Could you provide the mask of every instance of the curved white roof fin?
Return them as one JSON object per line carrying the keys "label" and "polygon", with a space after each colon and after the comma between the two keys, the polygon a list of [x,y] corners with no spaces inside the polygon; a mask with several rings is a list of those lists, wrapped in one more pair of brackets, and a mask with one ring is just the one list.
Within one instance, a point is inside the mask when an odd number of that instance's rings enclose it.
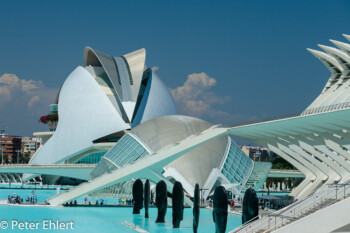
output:
{"label": "curved white roof fin", "polygon": [[343,51],[347,53],[348,54],[350,54],[350,44],[334,40],[330,40],[331,42]]}
{"label": "curved white roof fin", "polygon": [[341,76],[343,69],[336,59],[330,55],[326,53],[319,51],[307,48],[307,50],[311,53],[317,58],[330,70],[331,74],[331,75],[322,92],[322,93],[328,90],[329,90],[330,87],[337,83],[337,82]]}
{"label": "curved white roof fin", "polygon": [[344,70],[349,70],[350,68],[350,56],[344,52],[340,50],[329,46],[321,45],[319,44],[318,46],[324,50],[326,52],[332,56],[336,59],[343,69]]}
{"label": "curved white roof fin", "polygon": [[139,91],[141,84],[144,68],[145,66],[146,52],[147,51],[143,48],[127,54],[121,57],[125,58],[126,63],[129,68],[132,84],[130,85],[132,94],[132,101],[136,103]]}
{"label": "curved white roof fin", "polygon": [[84,67],[87,66],[91,65],[94,66],[102,66],[101,62],[100,61],[95,53],[95,51],[90,47],[85,47],[84,50],[83,61]]}
{"label": "curved white roof fin", "polygon": [[338,74],[342,73],[343,69],[337,60],[332,56],[326,53],[320,51],[307,48],[307,50],[311,53],[317,58],[329,69],[332,74]]}
{"label": "curved white roof fin", "polygon": [[350,41],[350,35],[344,34],[342,34],[346,39]]}

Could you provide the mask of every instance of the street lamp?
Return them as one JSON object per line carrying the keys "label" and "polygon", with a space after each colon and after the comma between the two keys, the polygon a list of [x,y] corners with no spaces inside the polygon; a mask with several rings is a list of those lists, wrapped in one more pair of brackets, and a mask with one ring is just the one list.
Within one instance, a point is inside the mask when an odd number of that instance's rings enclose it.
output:
{"label": "street lamp", "polygon": [[[3,148],[2,147],[0,148],[2,156],[2,160],[3,160]],[[0,164],[3,165],[3,163]],[[1,161],[1,162],[2,162],[3,161]]]}
{"label": "street lamp", "polygon": [[0,130],[1,136],[1,148],[2,154],[1,159],[2,157],[1,164],[3,164],[3,150],[4,150],[2,142],[4,142],[2,140],[5,130]]}
{"label": "street lamp", "polygon": [[15,151],[17,154],[17,164],[19,164],[19,154],[21,151],[22,150],[17,150]]}
{"label": "street lamp", "polygon": [[259,148],[256,148],[256,153],[255,154],[256,156],[254,157],[259,157],[259,161],[260,163],[261,153]]}
{"label": "street lamp", "polygon": [[206,189],[202,188],[203,189],[199,189],[200,193],[200,204],[201,202],[203,207],[204,205],[204,201],[203,200],[204,196],[203,191],[209,190],[210,189]]}

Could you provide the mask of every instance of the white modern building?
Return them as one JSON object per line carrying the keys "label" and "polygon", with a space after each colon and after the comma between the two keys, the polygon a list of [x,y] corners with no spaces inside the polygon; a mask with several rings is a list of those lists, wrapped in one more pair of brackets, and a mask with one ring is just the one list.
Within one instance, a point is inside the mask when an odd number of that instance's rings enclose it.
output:
{"label": "white modern building", "polygon": [[[87,47],[84,52],[84,67],[78,67],[70,74],[58,93],[54,104],[50,106],[50,114],[43,117],[39,120],[50,125],[50,131],[38,133],[43,139],[43,145],[34,155],[29,164],[36,173],[24,175],[24,179],[28,180],[37,176],[39,171],[44,171],[47,165],[68,165],[68,166],[47,166],[47,172],[42,174],[46,178],[45,182],[56,182],[60,174],[68,169],[74,169],[71,164],[98,164],[89,177],[93,179],[149,156],[213,127],[210,123],[195,118],[177,115],[176,105],[168,89],[153,71],[145,66],[145,50],[142,49],[120,57],[112,57]],[[170,187],[176,180],[181,181],[188,195],[193,196],[194,187],[197,182],[203,190],[202,194],[207,197],[216,186],[224,185],[232,191],[238,193],[249,187],[258,188],[262,186],[271,167],[271,163],[255,163],[247,156],[241,150],[229,136],[222,136],[191,151],[161,167],[151,170],[157,176],[149,179],[155,183],[161,179],[166,179]],[[90,195],[107,195],[111,196],[130,192],[130,186],[135,178],[141,178],[141,176],[135,176],[127,180],[105,187]],[[64,174],[73,179],[85,177],[91,166],[83,167],[73,174]],[[7,172],[14,170],[23,171],[32,169],[28,167],[19,167],[14,169],[8,168]]]}
{"label": "white modern building", "polygon": [[[154,183],[163,180],[167,183],[168,192],[172,192],[172,185],[175,180],[181,181],[187,194],[193,196],[193,186],[198,182],[206,198],[216,186],[222,185],[233,191],[240,192],[249,187],[258,188],[262,186],[271,168],[271,164],[255,162],[248,158],[228,135],[234,135],[256,143],[279,155],[299,170],[305,178],[290,194],[296,202],[274,213],[234,230],[233,232],[338,232],[343,229],[350,228],[348,213],[350,206],[350,96],[350,44],[331,40],[337,48],[319,45],[325,52],[307,49],[330,70],[331,75],[320,95],[302,112],[288,117],[228,127],[221,127],[192,117],[176,115],[176,107],[172,97],[167,88],[151,70],[145,66],[145,50],[141,50],[116,58],[86,47],[84,55],[84,67],[79,67],[71,73],[60,90],[57,100],[59,120],[55,131],[43,133],[43,145],[32,158],[29,165],[17,167],[3,167],[2,173],[20,173],[24,171],[35,171],[46,174],[51,164],[57,164],[50,168],[50,174],[58,174],[63,168],[69,171],[76,170],[76,163],[100,162],[95,166],[82,166],[75,176],[90,180],[67,192],[62,193],[47,200],[53,206],[60,205],[81,196],[99,194],[118,195],[128,189],[135,178],[148,179]],[[27,180],[36,175],[25,175]],[[350,35],[343,36],[350,41]]]}
{"label": "white modern building", "polygon": [[[236,127],[231,130],[232,134],[251,140],[267,147],[288,161],[305,174],[305,180],[290,194],[299,200],[292,205],[231,232],[235,232],[337,232],[348,232],[350,228],[350,220],[348,216],[348,210],[350,206],[350,88],[350,44],[333,40],[329,40],[338,48],[322,45],[318,45],[325,52],[307,49],[329,69],[331,76],[319,96],[299,115],[292,117]],[[350,35],[343,36],[350,41]]]}
{"label": "white modern building", "polygon": [[35,153],[37,149],[41,146],[42,140],[41,138],[31,137],[22,137],[22,153],[30,153],[31,155]]}
{"label": "white modern building", "polygon": [[[91,174],[93,179],[89,182],[67,192],[54,197],[47,201],[52,205],[59,205],[80,196],[99,191],[134,178],[146,178],[155,181],[167,178],[166,180],[171,187],[170,180],[176,177],[181,180],[186,181],[185,186],[191,187],[193,176],[203,178],[204,186],[212,181],[222,182],[222,174],[225,178],[225,163],[230,164],[229,155],[226,150],[220,165],[224,164],[221,174],[212,179],[213,175],[206,166],[196,167],[199,161],[208,164],[207,158],[212,157],[218,163],[219,157],[211,155],[210,150],[202,152],[201,148],[211,144],[215,145],[224,144],[228,139],[226,135],[234,135],[247,139],[267,148],[282,157],[302,172],[305,178],[301,184],[295,188],[291,194],[297,201],[293,204],[255,221],[236,229],[233,232],[339,232],[349,228],[348,210],[350,206],[350,95],[348,89],[350,82],[349,68],[350,60],[350,44],[331,40],[338,48],[320,46],[326,53],[308,49],[331,70],[331,76],[322,92],[309,107],[300,113],[286,118],[276,119],[231,127],[217,127],[201,128],[202,122],[194,120],[183,128],[179,126],[180,132],[164,132],[166,136],[181,135],[181,129],[186,129],[183,138],[165,139],[153,139],[146,134],[153,131],[147,129],[147,124],[154,125],[150,128],[154,129],[160,119],[170,121],[166,125],[172,125],[171,121],[178,121],[179,116],[174,116],[155,119],[138,126],[123,138],[105,156]],[[139,147],[142,154],[135,153],[136,157],[128,156],[128,163],[124,163],[124,158],[121,154],[123,143],[133,143],[131,154]],[[190,171],[186,168],[188,160],[192,162]],[[228,143],[226,148],[231,148],[232,144]],[[346,39],[350,40],[350,36],[344,35]],[[189,158],[196,158],[195,163]],[[190,193],[190,189],[186,187],[186,191]],[[163,140],[170,142],[163,144]],[[187,162],[176,163],[183,160]],[[219,149],[214,153],[220,153]],[[194,128],[199,130],[191,131]],[[187,132],[189,126],[191,130]]]}
{"label": "white modern building", "polygon": [[[265,180],[271,167],[271,163],[255,162],[246,155],[229,136],[224,135],[216,138],[187,152],[182,156],[161,167],[157,166],[149,168],[152,172],[158,176],[156,180],[151,177],[144,176],[140,174],[132,178],[148,178],[155,183],[161,179],[171,182],[180,181],[188,195],[193,196],[195,184],[198,183],[202,191],[203,198],[207,198],[210,193],[219,185],[224,185],[236,194],[247,188],[252,187],[256,189],[260,188]],[[100,176],[117,170],[130,164],[164,150],[174,145],[179,144],[184,140],[216,127],[207,122],[196,118],[186,116],[172,115],[153,119],[141,124],[133,129],[121,138],[113,148],[106,153],[91,174],[91,179],[95,179]],[[125,185],[125,190],[121,184],[117,184],[100,191],[98,194],[114,194],[117,196],[126,192],[131,191],[130,185]]]}
{"label": "white modern building", "polygon": [[[143,122],[160,116],[177,114],[177,109],[172,96],[168,89],[156,74],[145,65],[146,52],[144,48],[120,57],[113,57],[90,48],[85,48],[84,55],[84,67],[78,66],[68,77],[61,88],[56,99],[59,120],[55,131],[34,133],[34,135],[43,138],[43,145],[31,159],[30,164],[60,164],[64,163],[73,164],[88,157],[95,162],[121,138],[127,131]],[[25,181],[30,179],[36,175],[24,175]]]}
{"label": "white modern building", "polygon": [[[305,174],[306,179],[290,194],[296,198],[303,198],[316,191],[327,188],[329,184],[340,183],[344,183],[350,179],[350,148],[349,144],[350,140],[350,127],[348,119],[348,113],[350,105],[350,92],[348,89],[350,85],[350,44],[332,40],[330,41],[339,48],[328,47],[330,46],[319,45],[325,52],[307,49],[317,58],[330,70],[331,75],[320,95],[299,115],[293,117],[268,121],[236,127],[231,130],[232,134],[249,140],[264,146],[282,157]],[[350,39],[348,35],[344,35],[345,38]]]}
{"label": "white modern building", "polygon": [[[256,189],[262,186],[271,168],[271,163],[254,162],[227,136],[229,128],[222,128],[192,117],[175,115],[156,118],[141,124],[122,137],[104,156],[96,167],[91,173],[91,180],[69,191],[56,196],[47,201],[52,205],[60,205],[83,195],[115,194],[118,196],[128,190],[123,190],[123,184],[130,189],[129,181],[137,178],[148,179],[153,183],[163,180],[167,183],[168,192],[172,192],[174,179],[181,181],[187,194],[192,197],[195,183],[199,183],[204,192],[202,196],[207,197],[215,187],[222,185],[231,191],[240,193],[244,188],[254,187]],[[191,205],[190,200],[186,199],[187,204]]]}

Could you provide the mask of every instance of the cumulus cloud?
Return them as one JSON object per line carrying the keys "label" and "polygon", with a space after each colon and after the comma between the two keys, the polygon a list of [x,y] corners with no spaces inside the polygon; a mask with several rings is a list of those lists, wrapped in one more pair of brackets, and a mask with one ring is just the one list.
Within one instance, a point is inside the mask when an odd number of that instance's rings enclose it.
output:
{"label": "cumulus cloud", "polygon": [[33,96],[28,103],[28,107],[31,108],[32,108],[35,103],[40,101],[40,97],[38,96]]}
{"label": "cumulus cloud", "polygon": [[[15,98],[16,102],[24,102],[29,108],[33,107],[35,102],[40,102],[40,99],[45,99],[47,98],[52,99],[52,96],[56,94],[57,90],[55,89],[50,89],[44,86],[42,81],[28,80],[18,78],[15,74],[3,74],[0,78],[0,106],[12,102]],[[39,98],[43,96],[45,98]]]}
{"label": "cumulus cloud", "polygon": [[203,73],[196,73],[188,75],[187,79],[183,85],[170,90],[176,102],[181,114],[193,116],[201,118],[216,118],[218,117],[222,119],[226,118],[231,116],[228,113],[217,109],[217,106],[225,103],[231,99],[229,96],[220,96],[209,90],[215,86],[217,82],[214,78],[210,77],[206,73],[202,72]]}
{"label": "cumulus cloud", "polygon": [[32,134],[27,132],[33,132],[38,126],[38,118],[42,115],[47,114],[49,110],[49,105],[53,103],[59,89],[53,88],[49,88],[44,85],[42,81],[28,80],[19,78],[14,74],[4,74],[0,76],[0,113],[0,127],[11,127],[12,134],[19,134],[25,130],[26,128],[26,134]]}
{"label": "cumulus cloud", "polygon": [[152,72],[153,71],[156,71],[160,69],[158,68],[160,67],[155,66],[151,67]]}
{"label": "cumulus cloud", "polygon": [[20,81],[18,77],[16,75],[12,74],[3,74],[0,78],[0,85],[4,86],[4,87],[8,86],[6,87],[18,87],[19,85],[19,81]]}
{"label": "cumulus cloud", "polygon": [[6,103],[10,101],[11,99],[11,94],[8,88],[0,86],[0,106],[4,103]]}

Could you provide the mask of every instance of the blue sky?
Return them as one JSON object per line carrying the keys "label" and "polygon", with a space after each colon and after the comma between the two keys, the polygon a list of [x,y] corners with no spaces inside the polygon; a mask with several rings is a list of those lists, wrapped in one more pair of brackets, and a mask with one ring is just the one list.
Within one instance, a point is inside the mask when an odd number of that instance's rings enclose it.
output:
{"label": "blue sky", "polygon": [[[319,61],[306,51],[306,47],[318,49],[317,44],[331,45],[329,38],[346,42],[342,34],[350,34],[350,2],[344,1],[96,1],[0,1],[0,78],[5,74],[15,74],[6,76],[7,84],[13,87],[5,92],[0,90],[0,129],[4,128],[14,135],[31,135],[32,131],[46,130],[46,126],[38,124],[37,119],[49,111],[48,104],[54,100],[54,94],[74,68],[82,64],[84,46],[89,46],[113,56],[119,56],[141,48],[147,48],[146,64],[151,67],[158,67],[157,73],[174,93],[191,77],[209,81],[214,80],[209,86],[195,84],[193,88],[202,89],[202,96],[178,96],[178,104],[184,104],[192,98],[207,104],[204,108],[194,112],[179,105],[181,113],[197,116],[214,123],[232,123],[248,119],[270,116],[298,111],[306,108],[321,91],[329,76],[329,72]],[[6,85],[0,82],[0,87]]]}

